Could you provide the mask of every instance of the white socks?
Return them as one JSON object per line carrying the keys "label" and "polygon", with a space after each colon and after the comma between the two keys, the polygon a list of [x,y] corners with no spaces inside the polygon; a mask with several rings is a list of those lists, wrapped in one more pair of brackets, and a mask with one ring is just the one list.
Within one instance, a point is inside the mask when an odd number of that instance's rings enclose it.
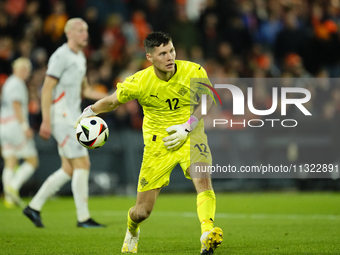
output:
{"label": "white socks", "polygon": [[[13,178],[14,174],[14,170],[10,168],[6,167],[8,168],[5,167],[3,170],[2,176],[2,180],[3,188],[5,189],[6,186],[8,186]],[[9,201],[13,201],[12,200],[5,192],[5,199]]]}
{"label": "white socks", "polygon": [[89,190],[88,186],[89,174],[89,170],[81,169],[74,169],[73,173],[72,182],[72,190],[76,208],[77,214],[77,218],[79,222],[83,222],[89,219],[90,215],[88,207],[88,202]]}
{"label": "white socks", "polygon": [[33,166],[29,163],[27,162],[23,162],[17,170],[9,185],[15,190],[19,191],[23,184],[31,177],[35,170]]}
{"label": "white socks", "polygon": [[[14,191],[19,191],[23,184],[31,177],[35,170],[33,166],[29,163],[24,161],[16,171],[13,169],[6,167],[3,169],[2,178],[3,188],[6,189],[6,187],[11,187]],[[6,194],[5,195],[5,199],[10,202],[13,200]]]}
{"label": "white socks", "polygon": [[49,197],[54,195],[62,186],[70,180],[71,180],[71,176],[70,176],[61,168],[48,177],[32,200],[29,204],[30,207],[35,210],[40,211],[42,207],[46,201]]}
{"label": "white socks", "polygon": [[14,174],[14,170],[10,168],[6,167],[3,170],[2,176],[2,180],[3,186],[4,187],[10,184],[10,183],[13,178]]}
{"label": "white socks", "polygon": [[[90,215],[88,207],[88,201],[89,191],[88,186],[89,174],[89,170],[81,169],[74,169],[73,173],[72,182],[72,190],[76,208],[77,212],[77,218],[79,222],[83,222],[89,219]],[[48,198],[53,195],[67,182],[72,179],[69,175],[60,168],[49,177],[48,177],[32,200],[29,205],[33,210],[41,211],[42,207]]]}

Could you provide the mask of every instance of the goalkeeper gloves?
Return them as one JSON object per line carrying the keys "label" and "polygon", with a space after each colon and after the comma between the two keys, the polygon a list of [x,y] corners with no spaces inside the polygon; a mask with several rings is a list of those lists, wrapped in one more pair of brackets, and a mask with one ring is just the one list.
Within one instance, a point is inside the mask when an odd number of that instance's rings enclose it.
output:
{"label": "goalkeeper gloves", "polygon": [[82,119],[87,117],[96,116],[97,114],[98,113],[94,113],[91,108],[92,105],[91,105],[87,107],[83,110],[83,111],[81,115],[79,116],[74,125],[75,130],[76,129],[79,123]]}
{"label": "goalkeeper gloves", "polygon": [[179,125],[174,125],[167,128],[166,131],[171,134],[167,137],[163,138],[164,145],[170,150],[176,150],[180,148],[183,145],[187,138],[190,132],[196,127],[199,122],[199,121],[196,117],[192,115],[187,122],[184,123]]}

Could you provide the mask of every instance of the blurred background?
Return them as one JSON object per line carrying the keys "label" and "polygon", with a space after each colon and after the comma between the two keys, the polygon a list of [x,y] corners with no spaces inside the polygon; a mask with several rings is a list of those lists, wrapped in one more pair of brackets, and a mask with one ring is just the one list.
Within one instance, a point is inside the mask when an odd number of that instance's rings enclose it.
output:
{"label": "blurred background", "polygon": [[[22,196],[35,194],[44,180],[60,166],[56,142],[52,139],[46,142],[37,135],[41,121],[40,102],[41,89],[49,57],[66,39],[62,31],[68,18],[81,17],[89,24],[89,46],[84,50],[88,63],[87,75],[91,85],[98,91],[115,92],[117,82],[122,82],[128,76],[148,66],[143,46],[143,39],[148,32],[161,30],[167,32],[172,36],[178,59],[188,60],[201,64],[211,78],[318,78],[324,82],[302,85],[312,92],[312,98],[305,106],[312,114],[312,118],[301,118],[293,109],[289,114],[300,121],[298,127],[289,130],[278,127],[257,129],[223,127],[216,131],[206,126],[214,159],[223,159],[233,165],[250,165],[259,163],[276,165],[292,163],[297,164],[305,163],[336,164],[340,162],[339,132],[340,114],[340,84],[337,79],[340,74],[340,0],[146,0],[76,0],[70,1],[48,0],[0,0],[0,88],[10,74],[12,61],[21,56],[30,58],[33,65],[33,73],[28,82],[30,98],[30,123],[36,133],[35,138],[39,153],[40,165],[34,176],[24,186],[21,191]],[[113,194],[134,195],[142,158],[143,144],[141,132],[143,113],[137,101],[132,101],[107,114],[101,115],[110,126],[110,136],[106,145],[98,150],[90,151],[91,163],[90,190],[91,194]],[[214,185],[217,191],[291,190],[340,190],[340,182],[336,174],[324,179],[313,179],[302,176],[298,179],[269,178],[265,179],[214,179]],[[268,109],[271,105],[271,87],[254,83],[254,105],[256,109]],[[167,192],[194,190],[192,183],[185,179],[180,169],[176,168],[172,174],[170,186],[163,190]],[[229,118],[232,111],[232,103],[227,103],[215,111]],[[70,186],[65,186],[59,193],[65,195],[71,194]],[[227,91],[223,96],[226,101],[232,102]],[[94,102],[83,100],[83,108]],[[0,158],[0,170],[4,163]]]}

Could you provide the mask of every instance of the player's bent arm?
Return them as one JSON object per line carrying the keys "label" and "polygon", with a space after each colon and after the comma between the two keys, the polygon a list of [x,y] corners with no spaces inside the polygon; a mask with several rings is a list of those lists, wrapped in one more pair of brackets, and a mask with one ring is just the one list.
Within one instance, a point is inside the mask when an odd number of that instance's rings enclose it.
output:
{"label": "player's bent arm", "polygon": [[[192,115],[192,116],[196,117],[199,122],[202,118],[203,117],[201,113],[202,113],[202,101],[200,101],[199,105],[197,107]],[[213,99],[211,97],[207,97],[207,110],[206,108],[207,112],[208,112],[211,107],[212,103],[213,103]]]}
{"label": "player's bent arm", "polygon": [[54,88],[57,84],[58,83],[58,79],[55,78],[47,75],[45,78],[41,93],[41,106],[42,116],[43,122],[47,122],[50,123],[50,108],[52,104],[52,93]]}
{"label": "player's bent arm", "polygon": [[44,83],[42,88],[41,99],[42,120],[42,124],[41,124],[39,133],[42,138],[46,140],[50,137],[51,133],[50,112],[50,108],[52,104],[52,94],[53,88],[57,85],[58,81],[59,80],[55,78],[47,75],[45,78]]}

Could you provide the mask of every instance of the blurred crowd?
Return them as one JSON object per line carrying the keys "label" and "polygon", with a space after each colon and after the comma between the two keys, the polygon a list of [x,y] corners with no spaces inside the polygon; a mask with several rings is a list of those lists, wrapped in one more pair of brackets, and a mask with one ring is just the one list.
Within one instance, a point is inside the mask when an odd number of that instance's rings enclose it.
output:
{"label": "blurred crowd", "polygon": [[[201,64],[212,78],[318,78],[323,79],[338,78],[340,74],[340,0],[77,0],[73,1],[49,0],[0,0],[0,87],[11,73],[11,62],[21,56],[30,58],[33,65],[33,72],[28,82],[30,94],[30,122],[37,131],[41,123],[40,104],[40,91],[44,78],[49,56],[66,40],[63,30],[66,21],[73,17],[81,17],[88,23],[90,40],[85,52],[88,63],[87,75],[90,83],[96,90],[110,92],[115,90],[116,84],[137,71],[150,65],[146,60],[143,45],[144,36],[151,31],[165,31],[171,35],[176,49],[177,59],[188,60]],[[312,92],[312,98],[307,106],[314,118],[335,119],[340,112],[340,88],[337,82],[325,82],[304,85]],[[142,110],[135,100],[119,107],[114,113],[105,114],[104,119],[115,128],[127,128],[140,129],[142,124]],[[254,83],[254,106],[258,109],[270,109],[272,88],[260,83]],[[232,105],[227,103],[221,111],[230,111]],[[84,106],[93,102],[83,101]],[[227,93],[224,97],[228,100]]]}

